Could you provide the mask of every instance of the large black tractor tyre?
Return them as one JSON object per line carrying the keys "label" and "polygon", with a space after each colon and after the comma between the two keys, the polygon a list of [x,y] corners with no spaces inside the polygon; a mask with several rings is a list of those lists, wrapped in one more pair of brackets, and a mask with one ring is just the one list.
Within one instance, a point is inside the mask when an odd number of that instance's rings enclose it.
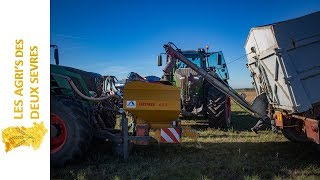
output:
{"label": "large black tractor tyre", "polygon": [[85,112],[85,111],[81,104],[73,100],[64,97],[58,96],[51,96],[50,110],[51,122],[50,120],[51,130],[51,136],[50,140],[51,146],[51,163],[53,166],[60,167],[64,166],[67,163],[80,159],[87,150],[91,142],[93,134],[93,129],[91,120],[89,114]]}
{"label": "large black tractor tyre", "polygon": [[303,122],[298,121],[294,120],[289,120],[285,122],[288,123],[284,126],[293,126],[291,127],[285,127],[282,129],[281,130],[283,135],[289,140],[293,142],[303,143],[307,142],[307,138],[306,134],[302,129]]}
{"label": "large black tractor tyre", "polygon": [[207,116],[210,129],[211,128],[217,128],[226,129],[226,128],[230,127],[230,119],[228,113],[227,103],[227,96],[217,89],[210,84],[206,84],[205,87],[205,92],[207,107]]}

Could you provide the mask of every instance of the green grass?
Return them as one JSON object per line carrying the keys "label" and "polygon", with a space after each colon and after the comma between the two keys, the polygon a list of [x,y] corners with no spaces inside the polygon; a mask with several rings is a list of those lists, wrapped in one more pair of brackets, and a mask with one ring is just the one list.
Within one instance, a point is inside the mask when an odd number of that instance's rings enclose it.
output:
{"label": "green grass", "polygon": [[312,144],[298,144],[289,142],[280,134],[276,134],[268,130],[267,126],[257,135],[247,130],[255,124],[256,120],[250,116],[237,106],[233,105],[232,114],[233,128],[227,130],[219,130],[207,129],[207,125],[202,121],[187,121],[186,123],[198,131],[200,135],[197,143],[188,138],[184,138],[184,142],[179,145],[167,144],[142,146],[134,147],[127,162],[120,157],[112,155],[110,143],[98,144],[93,145],[90,150],[82,160],[76,164],[70,165],[64,168],[51,169],[51,178],[54,179],[160,179],[197,179],[201,180],[210,179],[258,179],[320,179],[320,160],[319,153]]}

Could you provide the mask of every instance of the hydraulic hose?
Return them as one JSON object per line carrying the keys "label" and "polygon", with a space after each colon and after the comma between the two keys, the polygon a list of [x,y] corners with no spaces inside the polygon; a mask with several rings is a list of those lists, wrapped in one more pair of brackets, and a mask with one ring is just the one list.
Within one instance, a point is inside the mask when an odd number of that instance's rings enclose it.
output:
{"label": "hydraulic hose", "polygon": [[115,95],[109,95],[104,97],[100,97],[96,98],[87,96],[82,93],[76,86],[70,77],[63,75],[52,73],[50,74],[57,77],[60,77],[66,79],[72,88],[78,95],[84,99],[91,101],[100,101],[107,100],[112,98],[121,99],[118,95],[114,94]]}

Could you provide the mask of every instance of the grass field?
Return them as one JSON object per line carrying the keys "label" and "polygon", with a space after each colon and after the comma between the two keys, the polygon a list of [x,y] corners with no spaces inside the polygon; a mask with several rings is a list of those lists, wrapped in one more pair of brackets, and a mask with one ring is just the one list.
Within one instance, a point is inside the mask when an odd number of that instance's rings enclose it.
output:
{"label": "grass field", "polygon": [[[257,135],[247,130],[255,124],[256,119],[250,116],[238,106],[233,103],[232,110],[232,115],[233,127],[227,131],[208,129],[206,123],[202,121],[188,121],[184,123],[189,125],[196,130],[200,135],[197,142],[184,137],[184,141],[181,145],[164,144],[160,145],[156,144],[145,146],[134,147],[127,162],[121,159],[123,158],[112,155],[110,142],[100,145],[95,144],[90,150],[85,157],[76,164],[70,165],[64,168],[51,169],[51,178],[54,179],[160,179],[320,179],[320,156],[314,145],[310,144],[298,144],[287,141],[281,134],[277,134],[269,131],[267,126]],[[254,92],[251,92],[248,100],[254,96]]]}

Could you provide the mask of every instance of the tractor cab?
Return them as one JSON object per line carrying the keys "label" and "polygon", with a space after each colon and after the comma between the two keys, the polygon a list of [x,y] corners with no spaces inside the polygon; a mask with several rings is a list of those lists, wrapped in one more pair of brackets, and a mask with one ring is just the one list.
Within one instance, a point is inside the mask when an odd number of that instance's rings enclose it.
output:
{"label": "tractor cab", "polygon": [[[229,78],[229,75],[227,67],[222,51],[212,52],[208,52],[208,46],[207,48],[206,46],[207,50],[200,48],[197,50],[188,50],[180,51],[181,54],[200,68],[204,69],[212,75],[216,77],[219,77],[222,81],[226,82]],[[180,69],[184,69],[189,68],[186,64],[179,60],[177,60],[171,72],[164,75],[164,78],[169,81],[175,85],[177,85],[177,79],[175,79],[175,72]],[[162,59],[161,55],[159,56],[158,57],[158,66],[162,66]],[[168,58],[166,62],[170,61]]]}
{"label": "tractor cab", "polygon": [[[192,50],[182,51],[181,52],[182,54],[191,61],[195,64],[202,69],[206,69],[209,72],[215,73],[216,74],[224,81],[228,80],[229,78],[228,70],[225,61],[223,54],[221,51],[215,52],[207,52],[203,49],[202,48],[197,51]],[[181,68],[188,68],[187,65],[182,62],[178,60],[174,69],[175,70]]]}
{"label": "tractor cab", "polygon": [[[216,128],[227,128],[230,124],[230,106],[229,99],[226,95],[206,81],[204,77],[192,68],[192,64],[188,65],[178,58],[174,59],[167,55],[166,65],[163,70],[164,74],[161,81],[170,83],[174,86],[180,87],[181,91],[180,93],[181,105],[181,117],[184,118],[194,117],[199,118],[207,118],[209,122],[209,127]],[[225,84],[228,84],[229,75],[222,51],[214,52],[208,52],[208,45],[206,49],[200,48],[197,50],[185,50],[183,51],[179,49],[177,51],[195,65],[199,69],[205,70],[209,74]],[[158,66],[162,65],[162,58],[160,54],[158,57]]]}

